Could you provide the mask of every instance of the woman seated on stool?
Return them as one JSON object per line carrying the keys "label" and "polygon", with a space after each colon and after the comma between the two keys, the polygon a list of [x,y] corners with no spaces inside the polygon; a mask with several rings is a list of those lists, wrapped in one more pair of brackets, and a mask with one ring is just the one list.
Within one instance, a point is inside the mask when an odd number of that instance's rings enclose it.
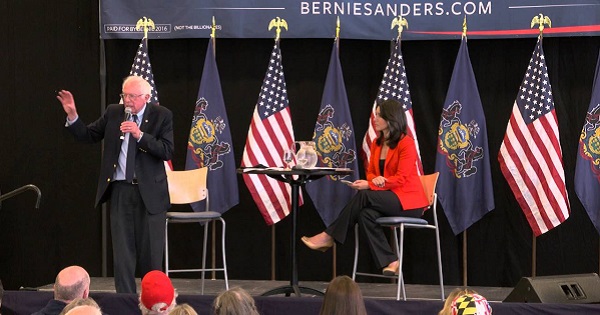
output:
{"label": "woman seated on stool", "polygon": [[356,180],[349,186],[359,191],[343,209],[337,219],[324,231],[312,237],[301,237],[304,244],[310,248],[316,250],[324,251],[333,245],[333,241],[344,244],[349,230],[357,223],[365,234],[373,256],[379,268],[383,268],[383,275],[391,275],[398,274],[399,263],[396,255],[392,250],[381,226],[375,222],[377,218],[384,216],[394,216],[421,217],[428,202],[417,171],[417,154],[414,139],[407,134],[407,123],[403,107],[397,100],[387,100],[378,104],[376,109],[375,126],[378,136],[371,146],[371,154],[367,171],[367,180]]}

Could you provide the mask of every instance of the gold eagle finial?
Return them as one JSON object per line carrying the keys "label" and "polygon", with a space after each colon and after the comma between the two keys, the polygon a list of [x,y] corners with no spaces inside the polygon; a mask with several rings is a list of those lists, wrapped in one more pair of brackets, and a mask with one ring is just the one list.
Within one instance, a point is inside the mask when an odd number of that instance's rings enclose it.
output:
{"label": "gold eagle finial", "polygon": [[398,39],[402,38],[401,37],[401,33],[403,32],[404,28],[408,29],[408,23],[406,19],[400,16],[398,16],[392,20],[391,27],[391,29],[394,29],[397,25],[398,27]]}
{"label": "gold eagle finial", "polygon": [[534,17],[531,22],[531,26],[529,27],[533,28],[536,24],[539,24],[540,37],[543,33],[545,23],[546,25],[547,23],[548,27],[551,27],[551,21],[549,17],[548,16],[544,16],[541,12],[539,15]]}
{"label": "gold eagle finial", "polygon": [[268,27],[268,30],[271,30],[272,28],[276,28],[276,35],[275,40],[278,41],[280,37],[281,27],[285,28],[286,32],[288,30],[288,26],[286,21],[285,20],[280,18],[281,17],[275,17],[277,18],[271,20]]}
{"label": "gold eagle finial", "polygon": [[340,31],[341,27],[340,24],[340,20],[339,16],[337,16],[336,25],[336,33],[335,38],[338,39],[339,39]]}
{"label": "gold eagle finial", "polygon": [[467,36],[467,22],[466,15],[465,15],[463,20],[462,29],[462,38],[466,38]]}
{"label": "gold eagle finial", "polygon": [[148,30],[149,29],[153,30],[155,29],[155,25],[153,21],[150,19],[144,16],[144,17],[138,20],[136,24],[136,30],[140,31],[141,30],[143,29],[144,31],[144,38],[147,38]]}
{"label": "gold eagle finial", "polygon": [[216,36],[216,23],[214,15],[212,18],[211,35],[210,34],[211,38],[215,38]]}

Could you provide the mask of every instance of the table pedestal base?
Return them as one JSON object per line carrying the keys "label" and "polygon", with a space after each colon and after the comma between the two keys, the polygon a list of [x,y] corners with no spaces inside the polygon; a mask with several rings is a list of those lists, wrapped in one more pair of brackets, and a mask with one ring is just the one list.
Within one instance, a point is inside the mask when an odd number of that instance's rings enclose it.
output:
{"label": "table pedestal base", "polygon": [[290,296],[293,292],[297,297],[301,297],[301,293],[310,294],[320,296],[324,296],[324,293],[318,290],[312,288],[295,285],[286,285],[284,286],[278,287],[270,290],[262,294],[261,296],[268,296],[281,294],[285,294],[285,296]]}

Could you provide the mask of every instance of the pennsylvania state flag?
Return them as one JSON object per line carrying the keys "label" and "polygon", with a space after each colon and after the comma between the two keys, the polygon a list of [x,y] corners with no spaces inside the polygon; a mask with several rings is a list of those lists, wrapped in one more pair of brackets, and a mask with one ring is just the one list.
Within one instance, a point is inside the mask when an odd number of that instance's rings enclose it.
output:
{"label": "pennsylvania state flag", "polygon": [[594,80],[592,96],[580,137],[578,151],[575,174],[575,189],[576,193],[583,205],[596,229],[600,232],[600,56],[599,54]]}
{"label": "pennsylvania state flag", "polygon": [[316,144],[319,161],[317,166],[337,168],[349,168],[355,171],[352,175],[338,176],[328,176],[306,184],[306,189],[317,210],[326,226],[330,225],[338,216],[342,209],[355,193],[355,190],[338,180],[342,179],[353,181],[358,180],[358,166],[353,126],[339,56],[339,38],[336,38],[331,56],[322,100],[313,135],[313,140]]}
{"label": "pennsylvania state flag", "polygon": [[[214,44],[215,38],[211,37],[207,50],[200,85],[189,136],[185,170],[208,167],[207,187],[210,201],[209,210],[222,213],[239,203],[239,197],[235,162],[232,142],[226,110],[224,103],[214,51]],[[191,205],[195,212],[205,210],[205,200]]]}
{"label": "pennsylvania state flag", "polygon": [[494,208],[494,204],[491,173],[489,158],[486,123],[477,86],[468,51],[466,35],[462,40],[453,72],[450,84],[442,112],[438,136],[438,143],[435,169],[440,173],[437,192],[440,201],[455,236],[465,230]]}

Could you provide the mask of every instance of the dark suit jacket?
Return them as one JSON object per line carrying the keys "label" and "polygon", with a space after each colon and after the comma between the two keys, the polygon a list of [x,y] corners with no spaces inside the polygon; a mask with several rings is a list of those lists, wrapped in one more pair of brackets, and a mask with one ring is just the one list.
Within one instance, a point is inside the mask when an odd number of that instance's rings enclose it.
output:
{"label": "dark suit jacket", "polygon": [[58,300],[52,299],[47,304],[44,308],[36,312],[31,314],[32,315],[56,315],[60,314],[67,304],[67,303]]}
{"label": "dark suit jacket", "polygon": [[[174,149],[172,114],[170,110],[162,106],[147,104],[140,129],[145,134],[137,144],[135,171],[141,195],[147,210],[152,214],[163,212],[170,208],[170,203],[165,170],[163,161],[170,160]],[[100,142],[104,138],[104,149],[96,197],[96,206],[110,198],[109,185],[117,166],[121,146],[120,133],[119,127],[124,118],[124,104],[114,104],[108,106],[104,114],[96,121],[86,126],[80,116],[68,129],[75,137],[79,141],[90,143]]]}
{"label": "dark suit jacket", "polygon": [[[408,210],[427,207],[428,201],[416,169],[417,153],[413,138],[407,135],[399,141],[398,145],[393,149],[389,149],[385,162],[384,169],[384,174],[380,173],[379,162],[382,146],[377,145],[375,140],[371,146],[371,154],[367,171],[367,178],[371,190],[390,190],[397,195],[404,210]],[[387,181],[383,187],[378,187],[372,184],[372,179],[383,174]]]}

